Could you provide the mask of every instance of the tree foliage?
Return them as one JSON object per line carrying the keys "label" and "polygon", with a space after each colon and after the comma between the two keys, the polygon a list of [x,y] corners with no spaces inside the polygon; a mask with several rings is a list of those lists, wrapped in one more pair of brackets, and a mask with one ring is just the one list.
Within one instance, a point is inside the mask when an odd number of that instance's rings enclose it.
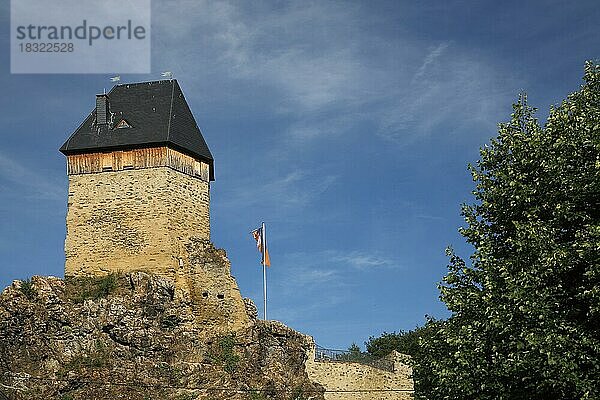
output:
{"label": "tree foliage", "polygon": [[442,300],[453,314],[446,322],[432,321],[427,324],[428,334],[421,342],[420,357],[415,360],[415,377],[417,389],[429,399],[591,399],[600,396],[600,67],[589,61],[585,67],[584,84],[556,107],[551,108],[546,124],[541,127],[535,116],[535,109],[529,106],[525,95],[520,96],[509,121],[499,125],[498,136],[480,150],[480,161],[470,169],[475,184],[473,204],[463,206],[462,212],[467,226],[459,231],[475,249],[468,263],[449,248],[449,270],[440,287]]}
{"label": "tree foliage", "polygon": [[359,359],[362,357],[363,353],[362,353],[360,348],[356,343],[352,343],[352,344],[348,349],[348,356],[349,360]]}
{"label": "tree foliage", "polygon": [[418,353],[420,348],[419,345],[419,341],[424,332],[424,328],[423,327],[408,331],[391,332],[393,333],[384,332],[378,337],[370,337],[368,341],[364,343],[368,353],[375,357],[381,358],[386,356],[394,350],[398,351],[400,353],[409,355],[415,357]]}

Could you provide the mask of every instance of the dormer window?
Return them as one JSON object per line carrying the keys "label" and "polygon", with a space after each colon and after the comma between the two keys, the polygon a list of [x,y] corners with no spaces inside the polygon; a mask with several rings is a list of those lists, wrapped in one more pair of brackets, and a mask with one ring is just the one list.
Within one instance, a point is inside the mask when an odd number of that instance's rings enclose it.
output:
{"label": "dormer window", "polygon": [[132,126],[124,119],[123,119],[115,125],[115,129],[122,129],[131,128]]}

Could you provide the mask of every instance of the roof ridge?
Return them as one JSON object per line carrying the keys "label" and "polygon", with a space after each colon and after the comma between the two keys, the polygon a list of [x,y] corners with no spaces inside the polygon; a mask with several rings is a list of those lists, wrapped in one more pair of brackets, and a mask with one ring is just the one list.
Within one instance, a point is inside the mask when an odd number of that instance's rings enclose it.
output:
{"label": "roof ridge", "polygon": [[172,80],[172,87],[171,96],[170,107],[168,124],[167,133],[167,141],[169,140],[171,131],[171,123],[173,106],[174,100],[174,96],[175,82],[176,81]]}
{"label": "roof ridge", "polygon": [[173,81],[176,81],[176,79],[163,79],[159,80],[156,80],[139,82],[121,83],[114,85],[113,88],[125,86],[133,86],[150,84],[163,83],[169,83]]}
{"label": "roof ridge", "polygon": [[71,140],[77,133],[82,127],[85,123],[87,119],[88,118],[92,115],[94,111],[92,110],[86,118],[80,123],[75,131],[71,134],[67,140],[63,145],[62,148],[67,149],[69,148],[69,145]]}

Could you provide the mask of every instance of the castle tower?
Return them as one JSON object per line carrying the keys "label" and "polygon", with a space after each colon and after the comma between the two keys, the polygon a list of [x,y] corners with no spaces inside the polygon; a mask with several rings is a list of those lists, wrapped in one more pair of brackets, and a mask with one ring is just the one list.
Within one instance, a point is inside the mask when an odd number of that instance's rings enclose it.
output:
{"label": "castle tower", "polygon": [[67,171],[69,179],[65,276],[99,275],[115,271],[142,270],[163,275],[172,275],[183,263],[184,244],[191,238],[210,239],[209,206],[209,182],[214,180],[213,159],[176,79],[160,81],[117,85],[109,93],[96,96],[96,107],[59,150],[67,156]]}

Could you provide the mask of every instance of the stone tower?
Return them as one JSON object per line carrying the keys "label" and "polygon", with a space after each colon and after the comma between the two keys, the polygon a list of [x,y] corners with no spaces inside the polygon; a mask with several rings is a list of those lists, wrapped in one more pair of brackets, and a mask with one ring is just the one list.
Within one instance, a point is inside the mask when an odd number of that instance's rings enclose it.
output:
{"label": "stone tower", "polygon": [[191,238],[210,240],[209,202],[210,181],[214,180],[213,159],[176,79],[151,82],[116,85],[109,93],[96,95],[96,107],[59,150],[67,156],[67,171],[69,179],[65,276],[103,275],[109,272],[139,270],[171,276],[184,265],[185,245]]}

